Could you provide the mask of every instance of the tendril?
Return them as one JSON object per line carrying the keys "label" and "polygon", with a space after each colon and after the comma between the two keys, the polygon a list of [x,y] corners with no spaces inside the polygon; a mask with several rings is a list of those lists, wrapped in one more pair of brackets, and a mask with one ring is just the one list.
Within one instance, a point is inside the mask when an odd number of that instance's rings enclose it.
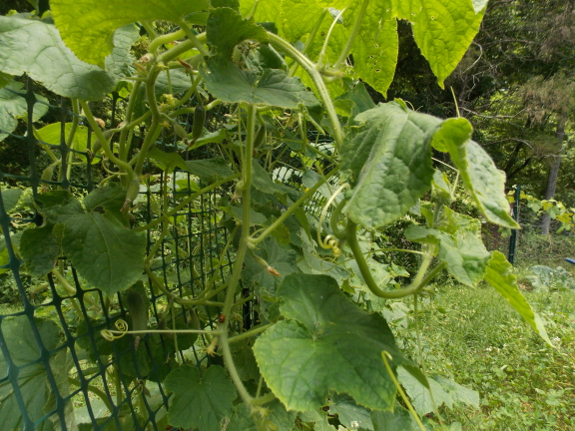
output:
{"label": "tendril", "polygon": [[111,342],[121,338],[128,333],[129,326],[127,322],[123,319],[119,319],[114,323],[117,330],[103,329],[101,332],[102,337],[106,340]]}
{"label": "tendril", "polygon": [[323,224],[329,208],[340,194],[346,189],[351,186],[347,183],[342,185],[332,194],[323,208],[319,220],[317,234],[317,239],[320,246],[325,249],[331,249],[333,252],[335,257],[339,257],[341,254],[341,250],[339,246],[339,242],[336,237],[330,234],[327,235],[323,241],[321,237]]}

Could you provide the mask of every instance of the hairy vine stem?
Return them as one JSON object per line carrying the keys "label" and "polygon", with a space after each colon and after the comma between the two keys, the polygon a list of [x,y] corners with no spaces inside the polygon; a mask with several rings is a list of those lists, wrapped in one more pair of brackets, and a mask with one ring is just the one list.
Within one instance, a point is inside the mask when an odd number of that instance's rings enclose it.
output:
{"label": "hairy vine stem", "polygon": [[337,167],[324,176],[321,180],[308,190],[295,202],[286,210],[282,214],[279,218],[274,221],[274,222],[255,238],[249,238],[249,243],[250,247],[255,247],[277,228],[282,225],[289,216],[315,193],[322,185],[326,183],[329,178],[339,171],[339,167]]}
{"label": "hairy vine stem", "polygon": [[324,81],[320,73],[312,62],[293,46],[282,38],[272,33],[268,32],[268,38],[270,43],[275,47],[285,52],[302,66],[313,80],[317,90],[327,112],[332,127],[337,148],[341,148],[344,138],[344,133],[336,113],[331,97]]}
{"label": "hairy vine stem", "polygon": [[129,184],[135,174],[131,166],[126,162],[115,156],[110,146],[109,140],[104,135],[104,134],[97,123],[86,101],[81,100],[79,101],[85,116],[89,123],[92,129],[102,146],[103,151],[108,159],[119,167],[122,171],[126,173],[128,179],[127,183]]}
{"label": "hairy vine stem", "polygon": [[422,289],[429,284],[438,273],[445,268],[446,264],[442,262],[425,275],[433,259],[433,248],[428,247],[424,255],[424,257],[419,269],[411,284],[407,287],[396,291],[385,291],[379,288],[377,284],[373,278],[357,239],[357,224],[348,219],[345,237],[353,254],[362,276],[367,286],[373,294],[379,297],[387,299],[397,299],[405,297],[409,295],[416,294]]}
{"label": "hairy vine stem", "polygon": [[237,287],[239,283],[245,259],[248,249],[248,244],[250,233],[251,192],[253,148],[255,137],[256,109],[253,105],[247,105],[247,125],[244,155],[242,158],[242,218],[241,233],[238,250],[236,254],[236,258],[227,290],[222,314],[225,320],[220,325],[220,329],[222,333],[219,340],[226,366],[235,385],[242,399],[252,413],[254,407],[250,404],[253,397],[249,394],[242,381],[239,375],[233,360],[228,337],[229,323],[229,316],[233,305]]}

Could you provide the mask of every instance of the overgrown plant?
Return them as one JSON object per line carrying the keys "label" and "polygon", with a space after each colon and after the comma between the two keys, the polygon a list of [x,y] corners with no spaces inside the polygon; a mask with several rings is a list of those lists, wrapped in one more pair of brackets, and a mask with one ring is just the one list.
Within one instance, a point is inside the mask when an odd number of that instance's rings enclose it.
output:
{"label": "overgrown plant", "polygon": [[[410,420],[407,412],[396,400],[398,366],[428,389],[430,384],[414,360],[402,355],[381,312],[366,313],[361,297],[374,302],[422,295],[438,273],[446,269],[458,282],[472,286],[486,279],[548,343],[543,324],[519,292],[511,266],[500,252],[488,252],[481,241],[481,222],[449,209],[460,181],[487,221],[515,229],[504,191],[504,174],[497,170],[487,153],[471,139],[472,127],[463,117],[444,120],[411,110],[402,100],[374,106],[359,78],[384,94],[393,77],[397,55],[397,18],[411,21],[415,39],[441,84],[458,63],[479,27],[487,2],[463,0],[402,2],[369,0],[296,2],[292,1],[177,0],[154,2],[51,0],[51,15],[0,17],[0,70],[6,77],[5,94],[12,98],[22,87],[9,76],[26,74],[57,94],[71,99],[75,114],[84,116],[93,133],[93,150],[82,155],[63,152],[44,174],[66,179],[75,158],[100,156],[109,175],[99,187],[81,200],[66,190],[45,191],[33,197],[44,224],[24,230],[18,248],[29,272],[37,277],[51,273],[64,289],[73,293],[57,257],[66,256],[88,285],[102,290],[111,308],[118,292],[129,310],[131,325],[120,319],[101,336],[131,342],[139,358],[143,341],[150,352],[161,334],[175,342],[168,363],[176,367],[158,379],[173,396],[167,420],[171,426],[203,430],[236,429],[331,429],[322,406],[344,393],[365,409],[377,430]],[[218,261],[233,250],[233,267],[227,279],[209,279],[196,296],[176,296],[151,269],[157,253],[171,228],[178,228],[178,211],[199,197],[225,187],[234,189],[225,209],[237,226]],[[369,234],[409,213],[416,212],[422,221],[405,230],[406,238],[421,245],[419,268],[403,287],[389,281],[368,242]],[[167,200],[149,197],[152,215],[146,223],[135,217],[133,204],[141,191],[154,188],[149,161],[169,175],[176,169],[202,178],[202,185],[170,208]],[[121,124],[105,124],[93,115],[89,101],[105,99],[113,90],[128,100]],[[286,151],[302,161],[300,187],[291,187],[272,180]],[[175,359],[177,351],[195,344],[224,363],[197,367]],[[142,279],[168,299],[164,321],[147,322],[149,301]],[[144,27],[149,39],[148,52],[134,63],[129,50],[138,37],[134,22]],[[225,104],[228,122],[219,130],[205,130],[206,113]],[[76,136],[88,132],[77,119],[66,128],[60,147],[78,150]],[[167,153],[154,146],[163,132],[178,135],[180,153]],[[434,165],[432,151],[448,153],[451,158],[454,182]],[[236,316],[247,301],[257,310],[257,325],[246,329]],[[180,155],[210,145],[220,157],[188,162]],[[317,192],[327,197],[316,218],[304,213],[304,207]],[[95,319],[102,312],[88,294],[76,308],[87,307]],[[310,139],[310,130],[333,137],[329,148]],[[246,374],[237,365],[255,357],[256,371]],[[98,340],[99,350],[88,355],[114,355],[104,340]],[[184,130],[177,117],[193,113],[192,129]],[[184,308],[193,319],[178,323],[173,310]],[[219,315],[217,326],[209,326],[205,318],[208,308]],[[146,250],[145,232],[158,232],[153,248]],[[159,184],[166,196],[173,192],[165,174]],[[167,21],[169,32],[158,34],[158,21]],[[146,373],[144,359],[131,381]],[[51,68],[45,68],[44,52],[50,52]],[[46,335],[54,338],[54,327],[44,324]],[[17,104],[18,116],[27,109]]]}

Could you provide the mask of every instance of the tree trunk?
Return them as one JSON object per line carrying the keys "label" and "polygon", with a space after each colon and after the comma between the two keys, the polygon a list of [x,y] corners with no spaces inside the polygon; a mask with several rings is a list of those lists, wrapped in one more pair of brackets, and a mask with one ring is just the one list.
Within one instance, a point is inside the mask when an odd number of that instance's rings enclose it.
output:
{"label": "tree trunk", "polygon": [[[553,163],[550,169],[547,184],[545,195],[546,200],[553,198],[555,194],[558,176],[561,160],[560,156],[561,148],[565,134],[565,125],[567,120],[567,116],[562,116],[557,123],[556,136],[558,143],[559,152],[554,157]],[[550,218],[549,214],[545,213],[542,218],[541,225],[541,231],[543,235],[549,235],[550,225]]]}

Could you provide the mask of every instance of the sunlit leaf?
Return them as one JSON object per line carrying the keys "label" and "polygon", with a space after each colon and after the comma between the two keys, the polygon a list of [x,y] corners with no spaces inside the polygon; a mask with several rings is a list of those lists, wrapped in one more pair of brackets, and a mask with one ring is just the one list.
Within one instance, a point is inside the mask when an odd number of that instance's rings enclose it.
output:
{"label": "sunlit leaf", "polygon": [[394,359],[394,367],[405,360],[396,349],[393,336],[385,320],[379,314],[369,314],[356,307],[342,292],[333,278],[326,276],[294,273],[286,277],[278,290],[278,294],[284,301],[280,309],[286,319],[278,322],[257,339],[254,350],[261,372],[270,388],[289,410],[308,411],[318,408],[324,404],[330,391],[350,394],[359,404],[376,409],[390,409],[395,399],[395,387],[381,360],[381,351],[389,351]]}

